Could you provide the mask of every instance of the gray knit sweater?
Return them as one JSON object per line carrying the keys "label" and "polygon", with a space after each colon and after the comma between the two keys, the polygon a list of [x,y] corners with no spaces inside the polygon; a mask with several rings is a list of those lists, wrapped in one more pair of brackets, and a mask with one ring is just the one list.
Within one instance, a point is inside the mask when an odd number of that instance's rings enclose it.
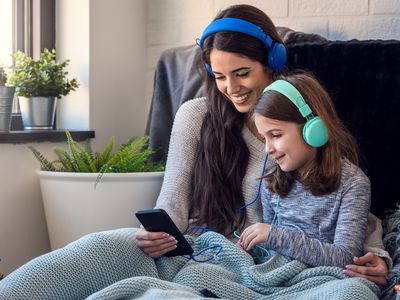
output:
{"label": "gray knit sweater", "polygon": [[[188,217],[191,196],[190,183],[194,166],[196,148],[199,142],[202,123],[207,109],[204,98],[198,98],[186,102],[180,107],[176,115],[172,129],[164,180],[157,202],[156,207],[165,209],[177,225],[182,232],[187,229],[189,216]],[[261,175],[265,156],[264,149],[264,144],[255,137],[245,125],[242,131],[243,137],[249,149],[250,155],[246,173],[243,182],[242,187],[245,203],[248,203],[255,199],[259,183],[258,179]],[[262,221],[262,208],[260,200],[247,207],[247,222],[246,226]]]}
{"label": "gray knit sweater", "polygon": [[297,259],[313,266],[329,265],[342,267],[352,263],[353,257],[362,255],[370,203],[370,181],[358,167],[346,160],[342,160],[341,184],[337,190],[329,194],[321,196],[314,196],[310,191],[305,189],[303,184],[296,180],[293,184],[292,189],[286,197],[280,197],[268,189],[263,183],[262,200],[264,212],[264,222],[270,224],[276,215],[276,225],[272,225],[266,246],[280,253]]}
{"label": "gray knit sweater", "polygon": [[[157,201],[156,208],[162,208],[166,210],[181,231],[185,231],[189,225],[194,220],[189,220],[189,209],[191,198],[190,182],[194,166],[196,148],[199,142],[202,123],[207,110],[205,98],[198,98],[186,102],[180,107],[175,117],[174,123],[171,134],[165,175],[163,184]],[[245,204],[249,203],[256,198],[259,183],[258,179],[262,173],[262,169],[265,156],[265,148],[263,143],[254,136],[246,126],[242,129],[242,135],[246,143],[250,153],[246,174],[243,181],[242,188]],[[246,208],[247,218],[247,222],[246,226],[262,221],[262,208],[261,201],[257,201]],[[382,242],[381,236],[375,234],[375,230],[370,236],[368,242],[374,246],[373,251],[379,255],[385,257],[389,257],[386,251],[379,249]],[[373,222],[370,227],[382,228],[379,222]],[[271,169],[273,165],[272,159],[268,161],[267,169]],[[388,263],[391,263],[390,258]]]}

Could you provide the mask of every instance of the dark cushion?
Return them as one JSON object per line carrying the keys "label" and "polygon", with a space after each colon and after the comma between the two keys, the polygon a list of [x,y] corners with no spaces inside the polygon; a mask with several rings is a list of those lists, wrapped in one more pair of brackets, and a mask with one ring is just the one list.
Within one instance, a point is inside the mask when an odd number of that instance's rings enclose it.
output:
{"label": "dark cushion", "polygon": [[400,160],[397,150],[400,133],[399,119],[400,113],[400,41],[384,41],[380,40],[362,41],[353,40],[351,41],[334,41],[322,43],[300,43],[288,45],[288,65],[292,68],[301,68],[310,70],[319,78],[332,97],[340,117],[344,120],[346,125],[357,138],[360,147],[361,157],[361,167],[371,180],[372,198],[371,211],[379,217],[383,218],[388,209],[395,209],[400,197],[396,186],[400,183]]}

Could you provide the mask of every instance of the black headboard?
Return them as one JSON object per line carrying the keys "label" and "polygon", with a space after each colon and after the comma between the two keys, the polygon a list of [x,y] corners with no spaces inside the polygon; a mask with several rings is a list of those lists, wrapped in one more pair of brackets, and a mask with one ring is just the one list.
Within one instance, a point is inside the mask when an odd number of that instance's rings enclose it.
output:
{"label": "black headboard", "polygon": [[400,199],[397,184],[400,188],[400,159],[397,145],[400,139],[400,41],[384,41],[380,40],[366,41],[351,40],[353,41],[333,41],[322,43],[300,43],[288,45],[288,66],[292,68],[300,68],[307,69],[315,74],[329,92],[340,116],[352,133],[357,137],[361,154],[361,167],[371,180],[372,198],[372,204],[371,211],[379,217],[383,218],[386,210],[395,208]]}

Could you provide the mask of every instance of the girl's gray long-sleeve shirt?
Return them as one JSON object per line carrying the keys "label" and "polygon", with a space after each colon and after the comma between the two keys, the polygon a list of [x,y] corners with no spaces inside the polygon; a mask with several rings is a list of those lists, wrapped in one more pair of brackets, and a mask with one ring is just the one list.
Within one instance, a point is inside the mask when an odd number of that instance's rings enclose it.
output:
{"label": "girl's gray long-sleeve shirt", "polygon": [[346,160],[342,160],[342,166],[341,183],[337,191],[323,196],[314,196],[298,181],[294,182],[292,189],[287,196],[281,198],[263,185],[262,193],[263,213],[263,221],[270,225],[275,215],[276,220],[272,226],[266,243],[266,247],[282,254],[299,260],[312,266],[319,266],[323,265],[343,267],[352,263],[354,256],[359,256],[363,254],[363,245],[367,223],[367,218],[370,206],[370,182],[366,175],[355,165]]}
{"label": "girl's gray long-sleeve shirt", "polygon": [[[194,162],[197,158],[195,154],[200,138],[200,134],[201,126],[207,109],[204,97],[183,103],[179,109],[175,118],[170,141],[166,170],[161,191],[157,201],[156,208],[162,208],[166,210],[182,232],[188,227],[194,220],[189,220],[189,209],[191,198],[190,180],[193,170]],[[246,126],[243,127],[242,134],[250,153],[250,155],[245,177],[243,179],[242,189],[245,203],[249,205],[256,197],[259,183],[258,179],[261,175],[262,168],[265,155],[264,151],[265,147],[263,143],[254,136]],[[262,222],[262,212],[261,201],[257,201],[245,208],[247,217],[246,227],[257,222]],[[381,236],[374,234],[368,241],[372,245],[382,244]],[[386,251],[378,249],[381,256],[389,259],[389,255]],[[271,170],[275,164],[274,164],[271,158],[268,162],[267,170]],[[370,224],[372,229],[374,227],[381,228],[380,224],[375,221]]]}

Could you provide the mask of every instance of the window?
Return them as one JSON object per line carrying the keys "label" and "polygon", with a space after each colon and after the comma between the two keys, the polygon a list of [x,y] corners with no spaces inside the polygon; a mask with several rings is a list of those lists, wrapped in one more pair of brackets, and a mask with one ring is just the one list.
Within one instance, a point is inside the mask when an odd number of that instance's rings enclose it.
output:
{"label": "window", "polygon": [[[55,0],[0,0],[0,63],[9,67],[12,63],[12,58],[10,54],[18,50],[24,51],[35,59],[39,57],[44,48],[51,49],[55,47]],[[22,127],[21,115],[20,117],[17,101],[14,101],[13,117],[11,127],[11,132],[4,132],[0,133],[0,143],[25,143],[43,141],[65,141],[65,134],[63,130],[45,131],[24,131]],[[71,130],[74,140],[81,141],[90,138],[94,138],[94,131],[89,131]]]}
{"label": "window", "polygon": [[0,3],[0,60],[0,64],[7,66],[11,65],[12,61],[10,54],[13,52],[13,0],[2,0]]}
{"label": "window", "polygon": [[[55,0],[0,0],[0,65],[11,66],[12,62],[11,54],[18,50],[25,52],[34,58],[37,59],[44,48],[51,49],[55,47]],[[17,101],[14,101],[13,113],[18,114],[19,110]]]}

